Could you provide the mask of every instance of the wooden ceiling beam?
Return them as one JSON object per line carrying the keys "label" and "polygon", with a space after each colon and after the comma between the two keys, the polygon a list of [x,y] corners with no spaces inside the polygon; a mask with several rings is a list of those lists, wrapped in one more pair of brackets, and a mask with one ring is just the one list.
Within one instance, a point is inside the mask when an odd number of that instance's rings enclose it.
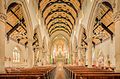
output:
{"label": "wooden ceiling beam", "polygon": [[42,0],[39,0],[38,3],[38,11],[40,8],[40,4]]}
{"label": "wooden ceiling beam", "polygon": [[102,23],[100,23],[103,29],[105,29],[112,37],[113,33],[110,29],[109,31],[109,28]]}
{"label": "wooden ceiling beam", "polygon": [[[14,14],[14,15],[20,22],[21,23],[26,27],[26,25],[24,23],[24,18],[20,19],[10,8],[11,13]],[[21,25],[23,29],[27,32],[27,30]]]}
{"label": "wooden ceiling beam", "polygon": [[[10,23],[6,22],[7,24],[13,28],[14,26],[13,27]],[[19,32],[16,28],[15,30],[18,32]]]}
{"label": "wooden ceiling beam", "polygon": [[99,21],[104,18],[104,16],[112,9],[108,9],[99,20]]}
{"label": "wooden ceiling beam", "polygon": [[54,4],[59,3],[65,4],[69,6],[73,9],[75,9],[73,10],[77,13],[76,14],[78,18],[78,12],[74,5],[70,2],[66,2],[62,0],[57,0],[54,2],[49,2],[45,7],[42,12],[42,17],[44,13],[47,8]]}
{"label": "wooden ceiling beam", "polygon": [[[99,25],[97,25],[98,22],[101,21],[101,19],[103,19],[104,16],[106,15],[111,9],[106,10],[108,11],[103,14],[103,16],[99,19],[96,17],[96,21],[97,21],[94,26],[96,28],[93,31],[97,29]],[[97,25],[97,26],[96,25]],[[95,26],[96,26],[96,27]]]}
{"label": "wooden ceiling beam", "polygon": [[63,19],[67,21],[72,25],[72,29],[73,29],[73,25],[71,20],[65,17],[61,16],[56,16],[58,17],[51,18],[47,24],[48,26],[49,24],[49,23],[56,19]]}
{"label": "wooden ceiling beam", "polygon": [[[111,22],[107,27],[106,25],[107,28],[113,24],[115,22]],[[104,31],[106,29],[101,30]]]}
{"label": "wooden ceiling beam", "polygon": [[65,26],[55,26],[55,27],[51,29],[49,33],[50,33],[56,29],[59,28],[63,28],[69,32],[70,33],[71,33],[68,28],[65,28]]}
{"label": "wooden ceiling beam", "polygon": [[58,29],[56,30],[55,30],[49,34],[50,36],[57,31],[62,31],[66,33],[70,36],[71,34],[67,31],[62,29]]}
{"label": "wooden ceiling beam", "polygon": [[18,23],[8,32],[7,33],[8,38],[11,34],[13,32],[22,24]]}
{"label": "wooden ceiling beam", "polygon": [[54,13],[57,12],[63,12],[69,15],[73,18],[74,22],[75,25],[75,18],[72,14],[72,13],[66,10],[64,10],[60,8],[56,9],[58,10],[54,10],[48,13],[48,14],[45,18],[45,20]]}
{"label": "wooden ceiling beam", "polygon": [[51,26],[47,29],[50,30],[52,27],[53,26],[56,24],[63,24],[67,26],[68,28],[69,26],[69,28],[72,32],[72,29],[69,24],[68,24],[64,22],[58,22],[60,21],[56,22],[50,25]]}

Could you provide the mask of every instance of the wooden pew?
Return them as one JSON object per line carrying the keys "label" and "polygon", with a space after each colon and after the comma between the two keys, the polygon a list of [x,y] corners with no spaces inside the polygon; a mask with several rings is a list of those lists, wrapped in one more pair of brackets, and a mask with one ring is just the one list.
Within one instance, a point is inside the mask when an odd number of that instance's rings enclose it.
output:
{"label": "wooden pew", "polygon": [[54,74],[53,72],[55,71],[56,67],[48,66],[44,66],[46,67],[40,67],[26,68],[6,68],[6,72],[8,73],[4,74],[0,74],[0,79],[51,79],[51,76],[49,76],[53,73]]}
{"label": "wooden pew", "polygon": [[68,66],[64,67],[65,70],[68,75],[69,75],[71,79],[120,79],[120,73],[118,73],[111,71],[103,69],[93,68],[89,68],[77,66]]}
{"label": "wooden pew", "polygon": [[111,72],[113,73],[103,72],[99,72],[101,73],[95,72],[93,73],[92,71],[91,73],[87,73],[75,74],[74,79],[120,79],[120,73],[115,73]]}
{"label": "wooden pew", "polygon": [[16,73],[18,74],[0,74],[0,79],[45,79],[45,75],[35,74],[20,74]]}

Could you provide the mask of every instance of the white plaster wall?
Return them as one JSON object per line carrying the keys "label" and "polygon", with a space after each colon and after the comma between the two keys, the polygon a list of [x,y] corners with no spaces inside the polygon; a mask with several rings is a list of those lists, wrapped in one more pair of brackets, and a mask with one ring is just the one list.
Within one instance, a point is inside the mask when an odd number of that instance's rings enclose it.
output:
{"label": "white plaster wall", "polygon": [[17,46],[18,47],[20,48],[21,54],[21,62],[19,63],[13,63],[11,59],[11,61],[6,60],[5,63],[5,67],[13,67],[11,66],[19,67],[23,67],[27,66],[27,63],[24,62],[24,59],[27,59],[28,55],[28,49],[24,47],[24,46],[19,44],[16,42],[12,40],[7,41],[6,39],[5,44],[5,55],[8,59],[9,57],[12,58],[13,56],[13,48]]}

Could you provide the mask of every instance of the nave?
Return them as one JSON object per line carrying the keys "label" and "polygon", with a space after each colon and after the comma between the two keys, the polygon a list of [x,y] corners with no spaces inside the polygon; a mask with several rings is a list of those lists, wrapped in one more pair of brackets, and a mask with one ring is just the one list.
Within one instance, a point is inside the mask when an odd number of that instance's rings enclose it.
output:
{"label": "nave", "polygon": [[90,68],[82,66],[65,65],[64,66],[63,62],[58,62],[57,65],[51,66],[43,66],[39,67],[41,66],[37,67],[38,66],[31,68],[11,68],[13,67],[6,68],[6,73],[0,74],[0,79],[120,79],[120,72],[116,72],[112,69],[101,69],[96,67]]}
{"label": "nave", "polygon": [[119,6],[120,0],[0,0],[0,79],[120,79],[120,4]]}

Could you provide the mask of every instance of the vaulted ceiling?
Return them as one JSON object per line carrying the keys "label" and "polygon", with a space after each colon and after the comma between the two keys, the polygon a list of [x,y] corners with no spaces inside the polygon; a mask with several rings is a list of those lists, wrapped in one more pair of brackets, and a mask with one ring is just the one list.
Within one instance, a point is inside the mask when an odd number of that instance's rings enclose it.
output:
{"label": "vaulted ceiling", "polygon": [[74,27],[74,26],[76,22],[76,18],[78,17],[78,13],[81,7],[81,0],[38,0],[38,7],[41,12],[42,18],[43,16],[44,22],[45,23],[47,30],[48,28],[48,32],[50,36],[54,33],[58,31],[61,31],[66,33],[70,36]]}

